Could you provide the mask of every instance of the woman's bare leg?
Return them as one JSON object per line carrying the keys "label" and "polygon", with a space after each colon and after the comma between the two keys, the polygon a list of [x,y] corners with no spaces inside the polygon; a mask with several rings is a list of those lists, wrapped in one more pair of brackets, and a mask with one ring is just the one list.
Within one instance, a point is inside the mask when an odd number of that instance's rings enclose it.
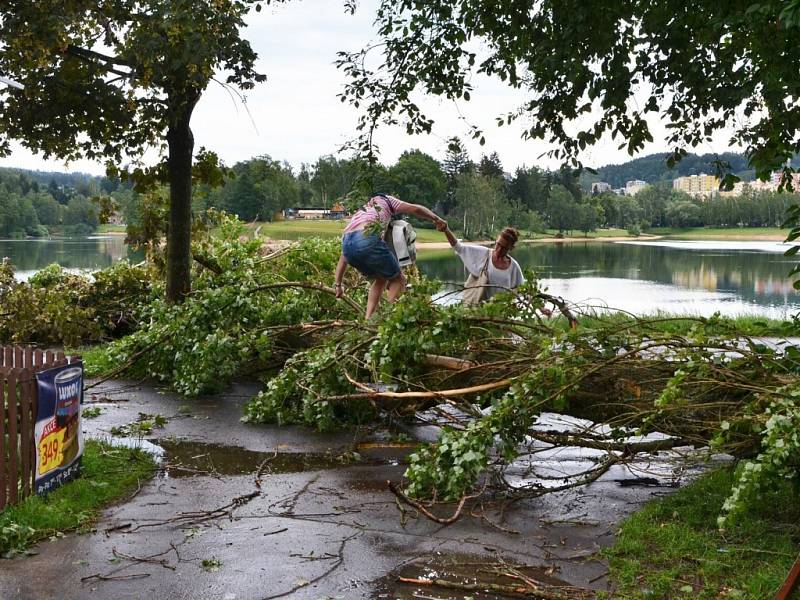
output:
{"label": "woman's bare leg", "polygon": [[401,270],[399,275],[393,279],[389,280],[388,285],[388,298],[390,302],[395,302],[404,291],[406,284],[406,279]]}
{"label": "woman's bare leg", "polygon": [[369,319],[375,312],[380,302],[381,297],[387,283],[387,279],[377,278],[372,283],[369,290],[366,310],[365,315],[366,319]]}

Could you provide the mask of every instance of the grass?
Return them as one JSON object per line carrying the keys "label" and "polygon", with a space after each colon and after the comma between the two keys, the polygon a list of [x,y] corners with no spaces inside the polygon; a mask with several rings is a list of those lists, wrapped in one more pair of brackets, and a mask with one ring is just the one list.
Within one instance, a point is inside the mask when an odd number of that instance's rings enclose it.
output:
{"label": "grass", "polygon": [[[783,241],[788,233],[787,229],[773,228],[698,228],[654,228],[644,232],[642,236],[663,236],[670,239],[683,240],[732,240]],[[323,220],[291,220],[289,221],[263,222],[250,224],[250,228],[257,228],[262,236],[278,240],[296,240],[308,237],[333,238],[341,235],[347,221]],[[568,239],[598,239],[620,237],[634,238],[624,229],[599,229],[584,236],[582,232],[572,231]],[[417,240],[421,243],[446,241],[443,235],[435,230],[417,228]],[[547,230],[546,232],[533,234],[533,239],[553,239],[557,230]],[[523,235],[524,239],[531,239],[529,235]]]}
{"label": "grass", "polygon": [[[603,229],[598,229],[585,235],[580,231],[574,230],[566,233],[567,239],[598,239],[614,237],[625,237],[636,238],[632,236],[625,229],[613,228]],[[559,231],[555,229],[549,229],[543,233],[536,233],[532,236],[524,235],[524,239],[531,239],[554,238]]]}
{"label": "grass", "polygon": [[88,346],[84,346],[77,348],[66,348],[64,352],[68,355],[76,355],[81,356],[84,366],[84,375],[88,378],[100,377],[113,371],[118,365],[111,358],[108,351],[111,346],[111,342]]}
{"label": "grass", "polygon": [[[261,236],[279,240],[296,240],[310,237],[333,238],[341,236],[346,224],[345,220],[286,220],[288,221],[264,222],[251,223],[250,227],[258,230]],[[416,228],[418,242],[445,242],[446,240],[443,234],[433,229]]]}
{"label": "grass", "polygon": [[126,225],[104,224],[99,224],[95,232],[99,234],[118,233],[126,233]]}
{"label": "grass", "polygon": [[[733,481],[732,469],[726,468],[709,474],[676,493],[648,504],[624,521],[613,546],[603,551],[610,564],[610,580],[617,586],[612,598],[648,599],[653,598],[688,599],[718,599],[762,600],[773,597],[791,568],[800,551],[800,495],[796,489],[786,484],[764,496],[761,501],[732,528],[723,535],[716,529],[716,519]],[[796,591],[792,598],[800,598]]]}
{"label": "grass", "polygon": [[[622,328],[629,324],[633,326],[642,321],[648,322],[648,327],[662,333],[680,335],[686,334],[701,319],[710,324],[705,331],[712,335],[717,334],[722,336],[729,335],[733,332],[740,335],[755,336],[775,336],[779,337],[796,335],[797,327],[791,321],[783,321],[748,315],[744,315],[736,317],[719,317],[715,319],[704,317],[693,317],[689,315],[680,315],[664,313],[655,313],[647,315],[637,315],[636,319],[624,313],[607,313],[601,316],[579,315],[578,320],[579,326],[587,328],[606,327],[617,325]],[[560,316],[554,322],[555,326],[565,328],[569,327],[567,320]]]}
{"label": "grass", "polygon": [[[278,240],[288,240],[292,241],[309,237],[332,238],[341,236],[346,224],[345,220],[289,220],[287,221],[265,222],[257,222],[249,225],[252,229],[257,229],[262,236]],[[581,232],[572,232],[571,238],[590,239],[600,239],[610,237],[632,237],[623,229],[602,229],[588,234],[585,238]],[[433,229],[416,228],[418,242],[424,243],[435,242],[446,242],[444,235]],[[557,230],[548,230],[547,232],[534,234],[532,238],[554,238]]]}
{"label": "grass", "polygon": [[788,230],[774,227],[754,228],[713,228],[697,227],[695,228],[651,228],[647,233],[653,235],[660,235],[671,239],[684,240],[742,240],[765,241],[783,241],[788,234]]}
{"label": "grass", "polygon": [[85,445],[82,476],[46,496],[31,496],[17,506],[10,507],[0,513],[0,554],[8,556],[23,552],[31,545],[44,539],[58,537],[69,531],[90,529],[97,519],[100,509],[123,498],[135,490],[141,481],[152,476],[154,472],[154,461],[149,454],[139,449],[116,447],[94,440],[87,440]]}

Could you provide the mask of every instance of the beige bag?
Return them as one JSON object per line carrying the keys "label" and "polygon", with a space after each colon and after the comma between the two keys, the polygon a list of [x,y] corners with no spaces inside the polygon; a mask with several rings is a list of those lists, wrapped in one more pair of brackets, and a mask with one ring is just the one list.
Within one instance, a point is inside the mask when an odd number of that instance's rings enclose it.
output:
{"label": "beige bag", "polygon": [[462,295],[462,305],[467,306],[475,306],[479,304],[485,299],[487,287],[489,283],[488,270],[488,263],[491,258],[491,251],[489,253],[486,260],[477,278],[471,272],[464,285],[464,289]]}

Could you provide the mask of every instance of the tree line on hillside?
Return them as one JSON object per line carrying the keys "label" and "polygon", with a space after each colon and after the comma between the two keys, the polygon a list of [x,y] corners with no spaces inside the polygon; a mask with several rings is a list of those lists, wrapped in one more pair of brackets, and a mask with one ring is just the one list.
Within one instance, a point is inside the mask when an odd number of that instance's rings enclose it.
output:
{"label": "tree line on hillside", "polygon": [[[56,231],[70,235],[85,235],[95,231],[99,222],[101,209],[99,205],[91,199],[114,191],[120,184],[109,179],[91,178],[74,175],[58,179],[54,177],[46,184],[24,171],[3,168],[0,172],[0,237],[18,238],[28,236],[45,237]],[[67,181],[71,185],[66,185],[57,181]]]}
{"label": "tree line on hillside", "polygon": [[[390,193],[404,199],[425,205],[446,217],[453,228],[469,239],[492,236],[498,228],[510,224],[530,234],[551,230],[588,233],[599,228],[623,228],[635,234],[653,227],[780,227],[789,205],[798,201],[797,195],[751,192],[704,201],[673,190],[670,182],[659,182],[630,197],[607,192],[594,197],[586,193],[585,174],[567,168],[553,171],[523,166],[508,174],[494,151],[473,162],[459,139],[453,137],[441,162],[419,150],[405,151],[393,165],[369,164],[359,160],[326,156],[295,171],[288,163],[263,156],[234,164],[221,187],[196,184],[194,207],[195,214],[210,208],[228,211],[247,221],[271,221],[288,207],[332,207],[338,202],[355,211],[373,193]],[[74,174],[64,180],[72,185],[58,184],[54,177],[46,184],[32,172],[0,168],[0,236],[47,235],[55,230],[73,235],[94,232],[100,219],[101,205],[96,198],[109,198],[134,232],[133,239],[154,237],[163,226],[169,199],[165,189],[142,195],[118,180]],[[683,159],[698,165],[706,158],[690,156]]]}
{"label": "tree line on hillside", "polygon": [[588,190],[593,182],[602,181],[609,183],[612,188],[622,188],[629,180],[642,180],[648,183],[667,182],[679,177],[703,173],[716,174],[718,164],[726,164],[730,170],[744,181],[754,180],[754,172],[743,153],[726,152],[718,154],[687,154],[671,168],[666,164],[670,153],[658,153],[634,159],[621,164],[613,164],[600,167],[595,172],[583,171],[581,178],[581,185]]}

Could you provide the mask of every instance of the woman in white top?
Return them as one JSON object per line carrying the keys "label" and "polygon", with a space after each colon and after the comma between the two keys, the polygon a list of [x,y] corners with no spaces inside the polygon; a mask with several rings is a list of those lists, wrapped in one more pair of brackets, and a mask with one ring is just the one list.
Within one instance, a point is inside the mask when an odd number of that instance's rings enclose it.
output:
{"label": "woman in white top", "polygon": [[456,239],[450,228],[446,226],[443,230],[450,244],[463,263],[468,272],[477,278],[486,264],[489,286],[485,291],[483,301],[487,300],[498,293],[512,289],[522,284],[525,280],[519,265],[509,254],[513,249],[520,235],[516,229],[509,227],[504,228],[498,236],[493,249],[478,245],[470,244],[463,244]]}

